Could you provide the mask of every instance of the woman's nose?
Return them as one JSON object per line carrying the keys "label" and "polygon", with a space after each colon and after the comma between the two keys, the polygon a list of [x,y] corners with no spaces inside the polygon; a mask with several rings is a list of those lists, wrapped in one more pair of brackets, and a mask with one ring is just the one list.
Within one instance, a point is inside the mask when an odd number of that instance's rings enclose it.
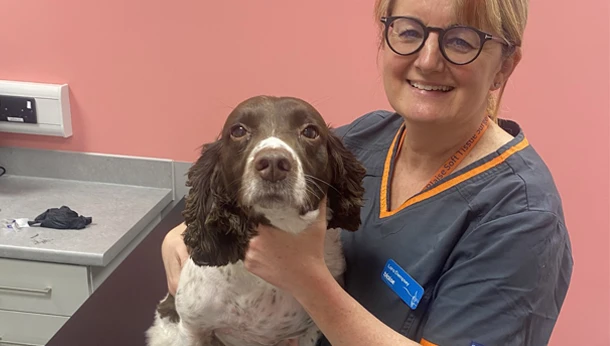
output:
{"label": "woman's nose", "polygon": [[440,50],[438,37],[438,33],[430,33],[430,34],[420,51],[417,53],[417,57],[415,61],[415,66],[424,72],[435,72],[442,71],[444,67],[445,61]]}

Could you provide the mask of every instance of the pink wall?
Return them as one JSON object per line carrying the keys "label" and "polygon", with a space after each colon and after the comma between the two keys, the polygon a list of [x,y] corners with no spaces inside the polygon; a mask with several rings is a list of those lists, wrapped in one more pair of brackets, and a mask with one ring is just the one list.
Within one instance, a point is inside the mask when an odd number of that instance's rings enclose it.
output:
{"label": "pink wall", "polygon": [[[334,0],[288,1],[183,1],[176,5],[159,1],[114,0],[102,1],[63,0],[30,2],[3,0],[0,15],[0,29],[3,52],[0,56],[0,79],[70,83],[75,135],[69,139],[1,134],[0,145],[6,145],[169,158],[179,160],[194,160],[200,144],[213,139],[231,107],[248,96],[261,93],[296,95],[312,101],[334,124],[342,124],[367,111],[387,106],[377,72],[373,24],[371,19],[372,1]],[[609,213],[609,107],[608,0],[581,0],[576,7],[573,2],[550,0],[531,1],[531,14],[526,39],[524,60],[509,86],[503,115],[521,121],[530,140],[550,165],[564,199],[567,221],[572,237],[576,264],[572,287],[551,344],[559,346],[586,343],[590,345],[608,345],[610,320]]]}

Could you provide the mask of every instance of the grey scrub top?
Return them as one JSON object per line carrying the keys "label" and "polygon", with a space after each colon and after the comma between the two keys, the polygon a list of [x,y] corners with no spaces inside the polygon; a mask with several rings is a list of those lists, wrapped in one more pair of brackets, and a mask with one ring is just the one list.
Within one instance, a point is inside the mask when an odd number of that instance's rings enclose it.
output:
{"label": "grey scrub top", "polygon": [[[512,121],[500,120],[499,125],[516,137],[497,151],[458,171],[452,173],[412,198],[396,210],[388,211],[390,180],[394,156],[404,130],[402,118],[393,112],[375,111],[335,130],[344,143],[366,167],[365,188],[365,205],[361,212],[362,226],[357,232],[343,232],[342,237],[347,263],[344,289],[371,313],[394,330],[423,345],[454,346],[485,346],[500,345],[539,346],[547,344],[565,298],[572,272],[573,261],[569,236],[566,227],[560,197],[547,166],[528,142],[518,124]],[[391,260],[424,290],[414,310],[381,278],[387,261]],[[330,345],[324,338],[318,345]]]}

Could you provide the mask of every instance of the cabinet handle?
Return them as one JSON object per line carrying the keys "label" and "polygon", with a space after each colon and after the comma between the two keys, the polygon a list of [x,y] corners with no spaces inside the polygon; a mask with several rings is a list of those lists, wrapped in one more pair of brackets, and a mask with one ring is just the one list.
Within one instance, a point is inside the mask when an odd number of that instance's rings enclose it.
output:
{"label": "cabinet handle", "polygon": [[42,289],[26,288],[17,287],[5,286],[0,285],[0,290],[16,292],[25,293],[29,293],[46,295],[50,294],[52,289],[51,287],[47,287]]}
{"label": "cabinet handle", "polygon": [[39,344],[24,343],[20,342],[15,342],[3,340],[1,336],[0,337],[0,345],[4,345],[19,346],[43,346]]}

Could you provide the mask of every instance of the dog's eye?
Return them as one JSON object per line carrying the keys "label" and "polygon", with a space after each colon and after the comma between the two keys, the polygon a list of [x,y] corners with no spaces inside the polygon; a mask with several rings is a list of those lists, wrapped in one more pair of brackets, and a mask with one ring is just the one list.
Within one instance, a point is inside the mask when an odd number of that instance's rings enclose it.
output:
{"label": "dog's eye", "polygon": [[313,139],[317,138],[319,134],[318,133],[317,129],[313,126],[308,126],[302,131],[302,135],[308,138]]}
{"label": "dog's eye", "polygon": [[233,127],[232,126],[231,133],[230,131],[232,137],[239,138],[245,136],[247,133],[246,129],[242,126],[241,125],[237,125]]}

